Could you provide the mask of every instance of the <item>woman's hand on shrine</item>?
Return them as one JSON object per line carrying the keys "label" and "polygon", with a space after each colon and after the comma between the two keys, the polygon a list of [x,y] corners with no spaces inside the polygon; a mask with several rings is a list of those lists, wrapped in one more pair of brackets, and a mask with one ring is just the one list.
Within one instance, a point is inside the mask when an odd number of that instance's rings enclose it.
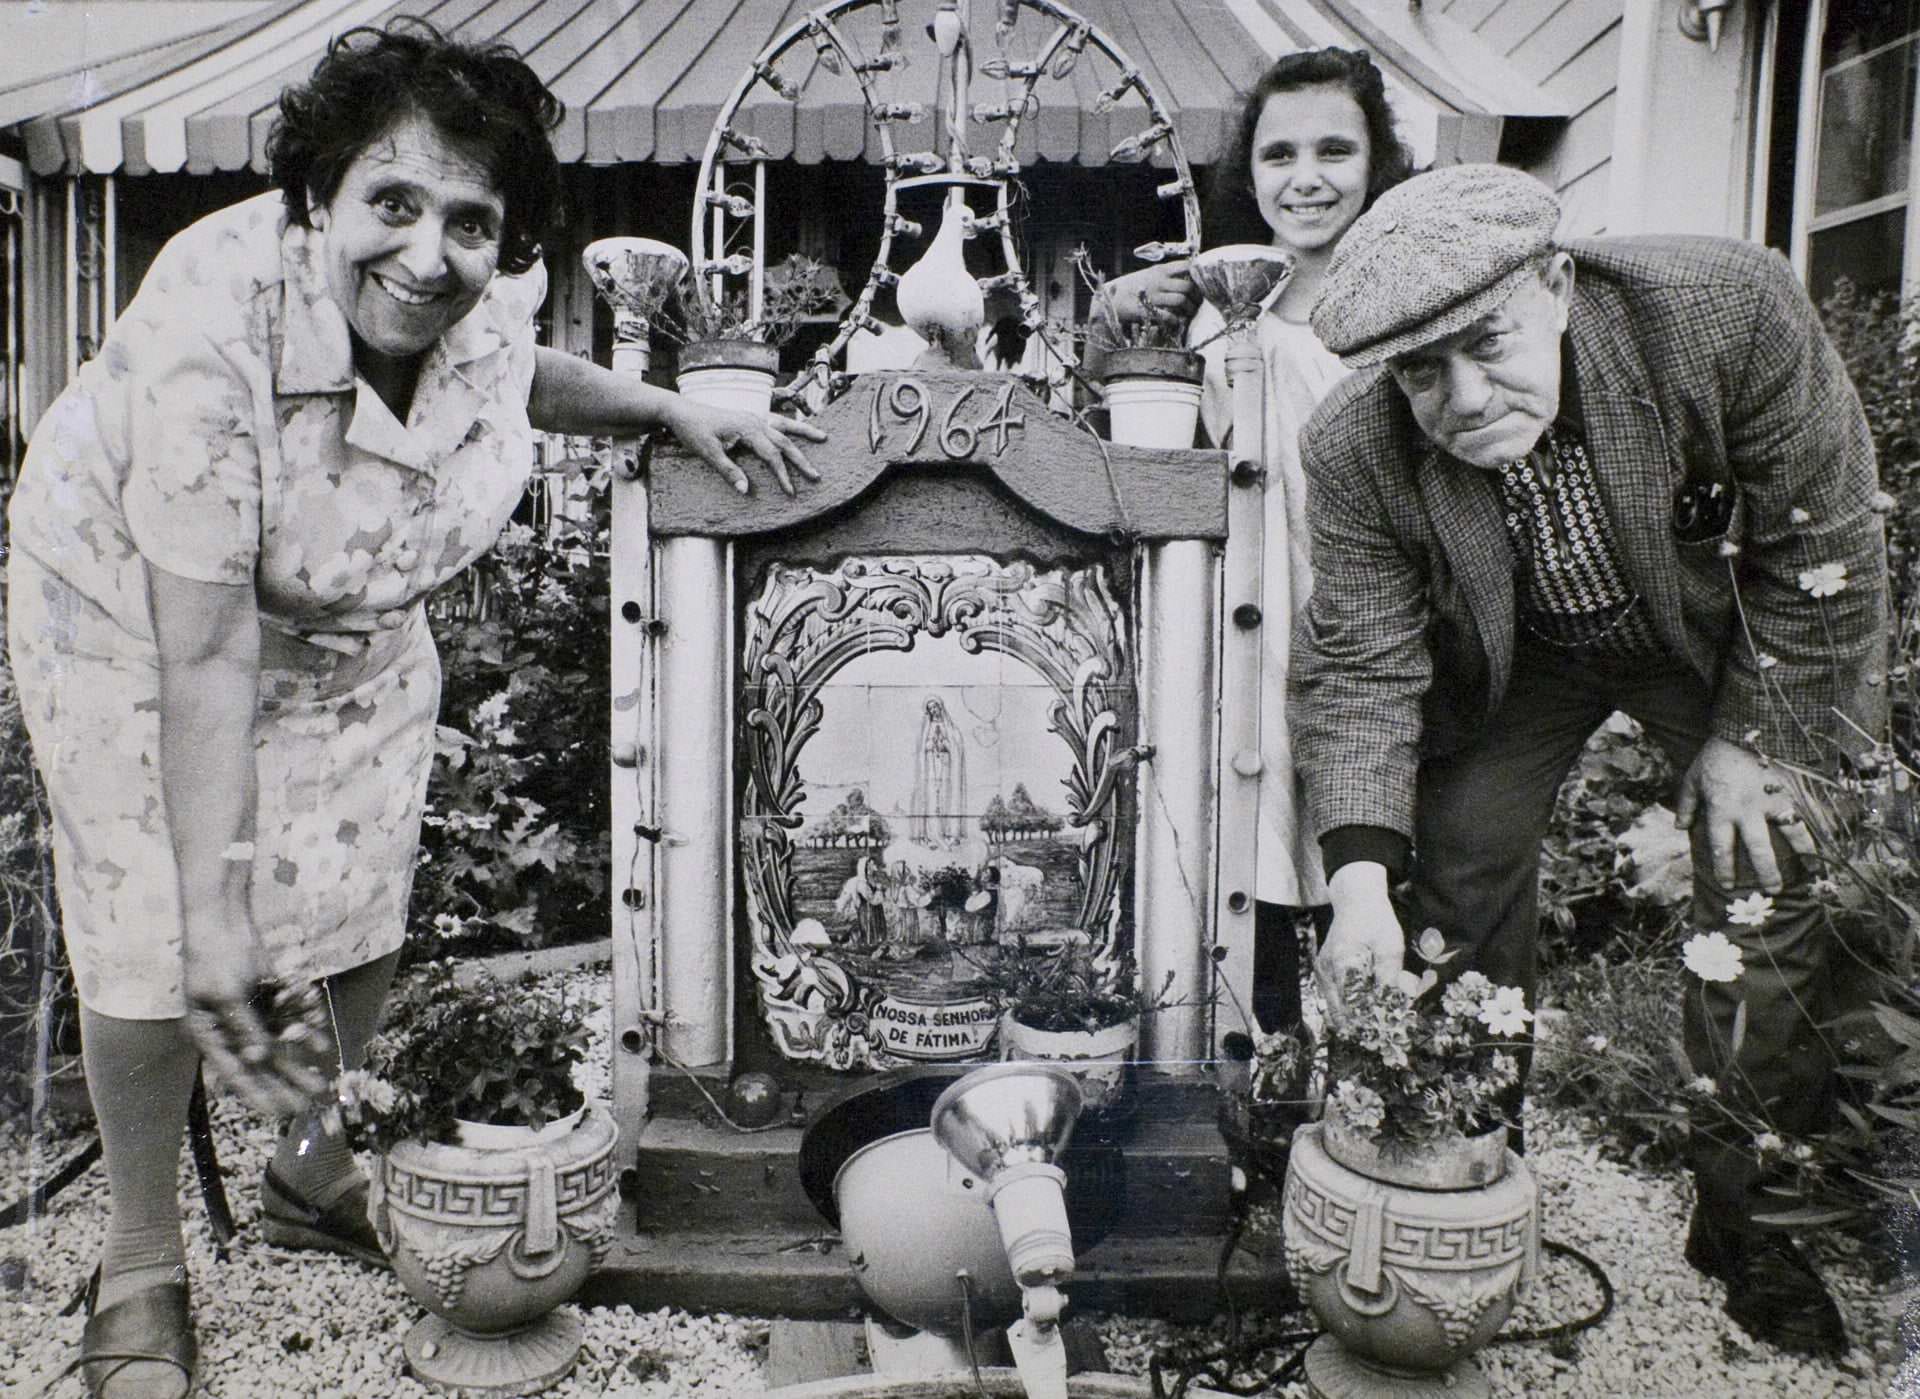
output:
{"label": "woman's hand on shrine", "polygon": [[1190,272],[1190,264],[1186,259],[1151,266],[1111,280],[1106,284],[1112,295],[1115,312],[1123,323],[1131,324],[1151,319],[1186,321],[1197,311],[1201,298]]}
{"label": "woman's hand on shrine", "polygon": [[733,457],[742,450],[759,458],[774,475],[785,495],[794,495],[793,472],[812,482],[821,479],[794,439],[823,442],[827,435],[814,425],[794,419],[699,404],[677,396],[664,414],[664,424],[684,449],[701,458],[728,479],[738,493],[747,494],[752,489],[746,472]]}

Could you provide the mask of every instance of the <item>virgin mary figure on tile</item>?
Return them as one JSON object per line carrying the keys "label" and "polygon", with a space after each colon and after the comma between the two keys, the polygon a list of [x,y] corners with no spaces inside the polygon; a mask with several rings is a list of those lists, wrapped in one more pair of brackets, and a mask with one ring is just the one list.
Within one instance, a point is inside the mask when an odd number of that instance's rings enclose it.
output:
{"label": "virgin mary figure on tile", "polygon": [[915,751],[913,786],[909,806],[909,831],[914,841],[932,847],[955,846],[965,837],[966,782],[964,737],[940,697],[931,694],[924,702],[918,742]]}

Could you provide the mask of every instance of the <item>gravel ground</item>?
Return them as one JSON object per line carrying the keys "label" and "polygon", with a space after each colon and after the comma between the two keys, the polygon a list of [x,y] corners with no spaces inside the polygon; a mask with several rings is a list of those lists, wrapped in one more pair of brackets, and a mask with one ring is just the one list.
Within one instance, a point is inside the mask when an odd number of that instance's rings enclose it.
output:
{"label": "gravel ground", "polygon": [[[1719,1312],[1720,1286],[1695,1274],[1680,1258],[1691,1194],[1681,1175],[1637,1173],[1605,1160],[1570,1122],[1536,1114],[1528,1122],[1530,1159],[1542,1183],[1545,1233],[1590,1254],[1612,1278],[1619,1299],[1609,1320],[1566,1343],[1494,1344],[1481,1357],[1497,1396],[1667,1396],[1920,1397],[1920,1349],[1907,1356],[1900,1332],[1920,1343],[1920,1282],[1874,1284],[1858,1252],[1843,1242],[1823,1243],[1819,1259],[1856,1343],[1839,1365],[1800,1360],[1752,1342]],[[214,1108],[222,1158],[241,1235],[225,1264],[217,1262],[184,1156],[182,1178],[205,1393],[223,1399],[310,1395],[317,1399],[411,1399],[429,1392],[404,1376],[400,1340],[420,1312],[390,1275],[343,1260],[276,1251],[254,1241],[250,1229],[270,1137],[265,1125],[228,1099]],[[763,1391],[769,1320],[662,1310],[641,1315],[624,1308],[585,1310],[586,1343],[580,1365],[554,1396],[719,1396]],[[98,1166],[56,1198],[45,1218],[0,1233],[0,1281],[8,1316],[0,1332],[0,1393],[28,1395],[74,1353],[83,1319],[57,1315],[94,1263],[107,1218],[105,1180]],[[1114,1370],[1142,1374],[1152,1353],[1170,1347],[1216,1350],[1229,1334],[1226,1320],[1184,1329],[1152,1318],[1096,1317]],[[1511,1326],[1540,1328],[1592,1311],[1598,1291],[1576,1264],[1555,1257]],[[23,1187],[34,1147],[22,1124],[0,1125],[0,1155],[9,1195]],[[58,1124],[38,1146],[42,1175],[86,1141],[88,1129]],[[1303,1324],[1299,1317],[1254,1313],[1244,1320],[1243,1338],[1274,1337]],[[583,1086],[604,1095],[607,1057],[601,1048]],[[76,1377],[52,1391],[60,1399],[84,1393]],[[1285,1347],[1257,1362],[1269,1369],[1289,1352]],[[1304,1385],[1272,1391],[1304,1399]],[[604,968],[592,993],[604,996]]]}

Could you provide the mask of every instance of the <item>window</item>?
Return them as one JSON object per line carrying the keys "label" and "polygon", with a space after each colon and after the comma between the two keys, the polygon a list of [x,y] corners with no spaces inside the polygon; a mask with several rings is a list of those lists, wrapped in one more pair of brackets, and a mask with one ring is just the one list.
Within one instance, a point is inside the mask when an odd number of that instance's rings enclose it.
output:
{"label": "window", "polygon": [[1808,16],[1818,27],[1818,49],[1804,65],[1800,111],[1812,130],[1802,132],[1802,152],[1811,144],[1811,169],[1801,172],[1795,209],[1795,258],[1816,301],[1825,297],[1842,276],[1869,292],[1896,291],[1920,277],[1920,220],[1913,209],[1913,150],[1916,126],[1916,71],[1920,64],[1920,0],[1826,0]]}

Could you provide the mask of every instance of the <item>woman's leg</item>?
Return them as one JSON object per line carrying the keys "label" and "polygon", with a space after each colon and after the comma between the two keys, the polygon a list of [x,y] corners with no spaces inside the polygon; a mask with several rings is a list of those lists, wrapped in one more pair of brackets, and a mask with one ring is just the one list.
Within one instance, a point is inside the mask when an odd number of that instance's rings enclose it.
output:
{"label": "woman's leg", "polygon": [[[277,1177],[315,1207],[324,1208],[359,1182],[359,1178],[345,1134],[325,1131],[318,1108],[292,1120],[280,1139],[271,1167]],[[399,958],[398,951],[329,978],[327,983],[342,1069],[356,1069],[363,1065],[366,1045],[377,1027]]]}
{"label": "woman's leg", "polygon": [[101,1282],[95,1313],[156,1284],[186,1281],[179,1201],[179,1158],[198,1058],[177,1020],[129,1020],[97,1013],[81,1007],[84,1064],[101,1139],[111,1198],[111,1215],[101,1261]]}

